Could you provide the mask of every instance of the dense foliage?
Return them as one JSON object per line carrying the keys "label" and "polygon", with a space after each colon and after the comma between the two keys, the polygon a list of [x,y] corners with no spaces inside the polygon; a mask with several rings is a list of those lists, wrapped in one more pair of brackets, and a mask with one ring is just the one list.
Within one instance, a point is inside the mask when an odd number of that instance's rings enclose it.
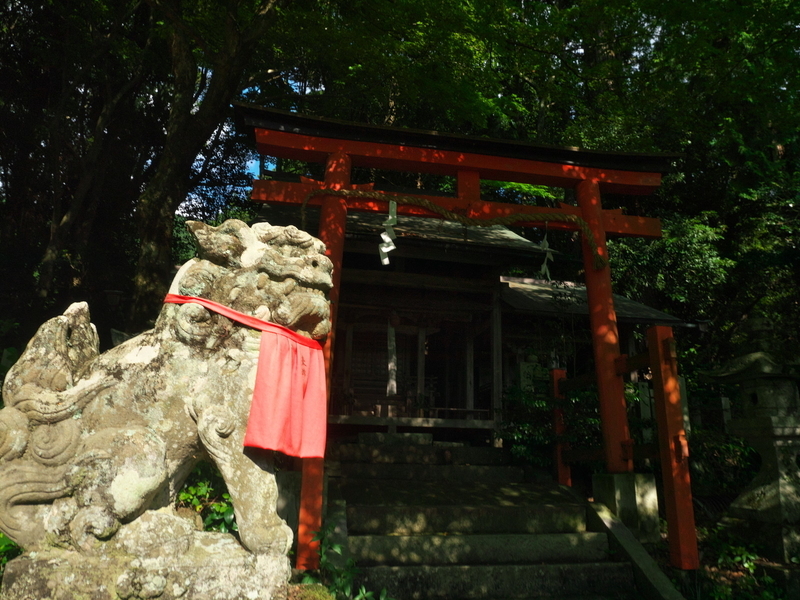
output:
{"label": "dense foliage", "polygon": [[[696,364],[720,361],[734,352],[740,325],[747,316],[760,314],[776,321],[786,352],[798,345],[800,264],[797,150],[800,7],[789,0],[688,2],[643,0],[355,0],[227,0],[218,3],[181,0],[85,0],[77,2],[4,0],[0,23],[0,246],[1,305],[21,326],[4,334],[3,347],[16,346],[45,317],[61,311],[69,301],[88,298],[104,338],[110,327],[135,331],[151,320],[173,268],[171,249],[176,211],[209,219],[247,195],[251,147],[233,132],[229,102],[237,98],[263,105],[352,120],[610,150],[678,153],[674,170],[654,197],[607,197],[606,206],[663,218],[666,236],[661,241],[616,240],[611,249],[618,291],[693,321],[710,321],[709,333],[687,332],[680,341]],[[548,203],[571,195],[486,184],[486,194],[499,200]],[[549,242],[564,251],[574,248],[573,239],[551,235]]]}

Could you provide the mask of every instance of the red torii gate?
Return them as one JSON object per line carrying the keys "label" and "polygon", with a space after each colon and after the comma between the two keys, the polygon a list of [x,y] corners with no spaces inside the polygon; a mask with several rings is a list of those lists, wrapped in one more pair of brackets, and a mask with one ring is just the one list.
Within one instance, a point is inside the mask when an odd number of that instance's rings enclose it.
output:
{"label": "red torii gate", "polygon": [[[420,196],[447,210],[475,219],[489,220],[514,214],[530,215],[530,220],[514,223],[518,226],[541,226],[546,221],[550,227],[577,231],[581,219],[594,237],[594,245],[583,235],[583,256],[597,379],[605,462],[609,473],[624,473],[633,471],[630,435],[620,366],[626,359],[620,352],[605,234],[658,238],[662,233],[659,219],[623,215],[621,210],[603,210],[600,193],[649,194],[657,188],[673,156],[595,152],[341,122],[244,105],[236,105],[238,119],[254,129],[257,150],[264,155],[326,164],[324,182],[304,178],[298,183],[255,179],[252,200],[321,206],[319,235],[334,266],[332,290],[330,294],[332,330],[325,343],[325,357],[330,381],[348,210],[386,213],[393,193],[382,193],[387,200],[342,194],[346,191],[372,190],[372,184],[351,184],[352,166],[455,176],[457,183],[456,197]],[[669,428],[661,438],[670,446],[661,455],[669,458],[671,498],[667,498],[670,532],[673,565],[686,569],[697,569],[698,563],[689,478],[682,419],[673,418],[681,405],[674,371],[666,381],[661,376],[664,367],[655,381],[668,391],[666,408],[672,416],[664,421]],[[318,567],[318,544],[311,539],[321,526],[323,479],[323,459],[305,459],[303,463],[297,568],[309,569]],[[480,179],[536,184],[575,189],[578,206],[563,204],[555,209],[488,202],[480,200]],[[439,214],[417,205],[399,204],[397,214],[442,218]],[[572,220],[552,220],[553,212],[579,218]],[[324,190],[336,191],[338,195],[325,195]]]}

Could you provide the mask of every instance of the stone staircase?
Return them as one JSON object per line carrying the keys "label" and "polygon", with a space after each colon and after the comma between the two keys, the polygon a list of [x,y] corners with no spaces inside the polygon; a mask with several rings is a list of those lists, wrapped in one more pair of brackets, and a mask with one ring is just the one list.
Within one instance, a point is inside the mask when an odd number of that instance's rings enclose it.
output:
{"label": "stone staircase", "polygon": [[360,571],[356,584],[377,592],[385,588],[391,597],[400,600],[534,599],[593,600],[633,600],[638,598],[630,564],[609,557],[607,534],[586,531],[587,504],[556,484],[526,482],[522,467],[510,466],[502,449],[434,444],[429,434],[361,434],[359,442],[332,445],[328,465],[333,494],[339,493],[346,504],[347,546]]}

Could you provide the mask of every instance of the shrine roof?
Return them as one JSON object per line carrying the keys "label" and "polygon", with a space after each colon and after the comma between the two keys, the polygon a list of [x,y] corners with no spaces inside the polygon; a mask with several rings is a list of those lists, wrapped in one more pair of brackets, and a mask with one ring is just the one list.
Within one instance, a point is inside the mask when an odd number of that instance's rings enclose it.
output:
{"label": "shrine roof", "polygon": [[[435,255],[438,260],[448,260],[450,253],[460,253],[459,259],[466,261],[470,257],[476,261],[482,254],[483,261],[502,263],[509,261],[523,263],[533,260],[541,261],[544,251],[539,244],[529,240],[502,225],[487,227],[472,227],[441,219],[410,216],[398,216],[398,222],[393,228],[397,237],[395,242],[399,248],[391,254],[397,257],[406,254],[409,246],[422,247],[429,258],[432,249],[437,248],[443,252]],[[347,212],[346,251],[363,251],[377,254],[377,244],[381,242],[380,233],[384,231],[385,214],[362,212]],[[266,202],[259,212],[259,218],[276,225],[293,225],[302,229],[299,206]],[[308,206],[305,231],[316,234],[319,218],[319,207]]]}
{"label": "shrine roof", "polygon": [[[588,316],[588,304],[585,286],[575,284],[551,282],[523,278],[501,277],[501,281],[506,284],[501,293],[502,300],[516,310],[544,315],[558,316],[566,314]],[[614,293],[613,300],[618,321],[638,324],[679,326],[685,324],[678,318]]]}
{"label": "shrine roof", "polygon": [[[538,255],[545,253],[539,245],[519,235],[502,225],[494,225],[490,227],[473,227],[446,220],[409,216],[401,216],[393,228],[397,236],[396,243],[416,239],[423,241],[470,246],[482,246],[488,249],[495,247],[523,253],[534,253]],[[376,240],[384,228],[382,224],[386,217],[381,214],[361,212],[348,215],[348,230],[355,234],[374,235]]]}
{"label": "shrine roof", "polygon": [[672,170],[672,165],[679,155],[662,153],[634,153],[587,150],[578,148],[446,133],[424,130],[373,125],[312,116],[235,102],[237,124],[246,128],[250,134],[256,129],[285,132],[308,136],[384,144],[504,157],[582,167],[637,172],[666,173]]}

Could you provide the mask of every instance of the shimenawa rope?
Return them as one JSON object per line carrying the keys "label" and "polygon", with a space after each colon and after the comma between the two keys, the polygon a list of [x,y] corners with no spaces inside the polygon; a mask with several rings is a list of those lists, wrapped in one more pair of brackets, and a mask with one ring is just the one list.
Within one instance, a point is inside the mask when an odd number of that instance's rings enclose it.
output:
{"label": "shimenawa rope", "polygon": [[458,222],[466,226],[489,227],[495,225],[509,226],[521,222],[564,222],[576,224],[584,236],[592,251],[594,267],[599,270],[606,266],[608,262],[606,258],[600,255],[594,236],[586,221],[576,215],[560,213],[539,213],[535,214],[515,213],[492,219],[475,219],[448,210],[424,198],[413,196],[397,195],[389,195],[375,191],[318,189],[308,193],[301,206],[301,212],[302,228],[306,227],[306,209],[308,201],[313,197],[320,195],[346,197],[368,198],[384,201],[394,201],[398,203],[418,206],[440,215],[447,220]]}

